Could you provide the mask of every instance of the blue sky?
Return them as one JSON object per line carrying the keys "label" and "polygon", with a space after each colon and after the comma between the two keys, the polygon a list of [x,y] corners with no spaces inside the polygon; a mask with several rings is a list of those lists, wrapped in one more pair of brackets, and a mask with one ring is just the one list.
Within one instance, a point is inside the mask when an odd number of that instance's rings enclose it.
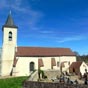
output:
{"label": "blue sky", "polygon": [[[88,54],[88,0],[0,0],[0,29],[2,29],[2,25],[4,25],[10,10],[11,10],[12,14],[12,16],[16,25],[18,26],[18,46],[33,46],[50,47],[63,47],[70,48],[74,51],[76,51],[80,54],[82,55],[84,54]],[[2,45],[2,30],[0,30],[0,48]]]}

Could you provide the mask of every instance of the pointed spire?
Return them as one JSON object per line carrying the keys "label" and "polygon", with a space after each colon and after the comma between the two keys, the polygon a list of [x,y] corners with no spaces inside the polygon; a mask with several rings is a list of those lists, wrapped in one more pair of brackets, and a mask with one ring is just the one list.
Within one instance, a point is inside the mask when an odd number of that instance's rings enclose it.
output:
{"label": "pointed spire", "polygon": [[5,24],[4,27],[12,27],[15,28],[13,27],[17,28],[17,26],[15,25],[11,15],[11,9],[10,11]]}

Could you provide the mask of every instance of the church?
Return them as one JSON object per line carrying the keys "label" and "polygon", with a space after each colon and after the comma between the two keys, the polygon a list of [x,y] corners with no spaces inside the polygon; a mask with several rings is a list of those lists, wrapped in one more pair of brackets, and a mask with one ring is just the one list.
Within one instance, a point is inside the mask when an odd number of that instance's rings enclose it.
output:
{"label": "church", "polygon": [[30,75],[32,71],[37,70],[38,70],[38,68],[42,69],[43,70],[60,70],[61,65],[63,69],[61,70],[65,71],[69,71],[69,66],[70,66],[72,62],[76,62],[76,56],[74,52],[69,48],[57,48],[35,47],[30,47],[22,46],[24,47],[17,46],[17,34],[18,28],[14,23],[11,13],[10,12],[5,23],[2,27],[3,36],[2,39],[3,37],[2,41],[3,39],[2,49],[0,49],[0,76],[28,76]]}

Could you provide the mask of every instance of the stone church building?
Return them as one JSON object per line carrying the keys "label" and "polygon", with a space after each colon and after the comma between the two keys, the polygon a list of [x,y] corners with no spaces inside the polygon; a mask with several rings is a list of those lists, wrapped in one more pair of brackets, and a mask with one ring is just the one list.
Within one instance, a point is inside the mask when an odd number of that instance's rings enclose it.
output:
{"label": "stone church building", "polygon": [[69,70],[69,67],[71,63],[76,61],[76,56],[72,50],[68,48],[54,48],[38,47],[27,47],[25,46],[21,47],[17,46],[17,33],[18,27],[15,25],[11,15],[11,13],[10,13],[7,18],[6,23],[3,25],[2,30],[3,34],[2,41],[3,39],[2,49],[0,49],[0,76],[10,76],[8,75],[14,76],[12,75],[17,76],[26,76],[30,75],[32,71],[37,70],[38,70],[39,66],[41,68],[39,69],[46,70],[60,70],[61,65],[64,68],[61,70],[65,71]]}

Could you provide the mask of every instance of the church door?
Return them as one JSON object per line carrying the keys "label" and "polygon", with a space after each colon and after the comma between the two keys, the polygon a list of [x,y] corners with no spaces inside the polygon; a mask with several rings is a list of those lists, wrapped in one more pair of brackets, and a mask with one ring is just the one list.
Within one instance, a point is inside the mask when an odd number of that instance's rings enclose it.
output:
{"label": "church door", "polygon": [[30,71],[34,71],[34,62],[30,62]]}

